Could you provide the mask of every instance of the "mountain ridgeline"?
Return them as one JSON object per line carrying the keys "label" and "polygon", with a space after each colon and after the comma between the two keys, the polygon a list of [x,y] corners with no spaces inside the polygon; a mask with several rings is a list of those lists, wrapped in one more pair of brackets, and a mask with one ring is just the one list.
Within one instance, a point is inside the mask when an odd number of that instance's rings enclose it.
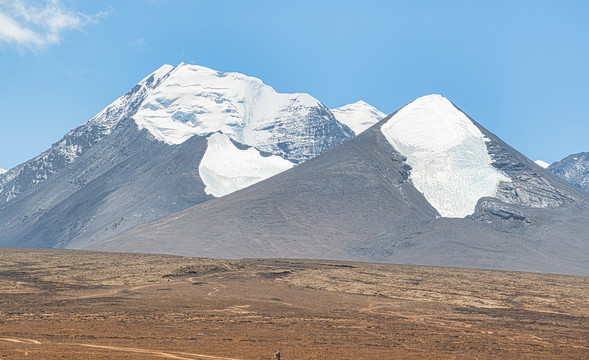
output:
{"label": "mountain ridgeline", "polygon": [[[338,259],[560,273],[589,275],[589,194],[539,166],[480,125],[440,94],[421,97],[388,116],[362,101],[330,110],[308,94],[280,94],[258,79],[237,73],[219,72],[196,65],[163,66],[86,123],[67,134],[46,152],[0,175],[0,245],[86,249],[228,258],[269,257]],[[572,180],[584,171],[582,166],[563,164],[559,169]],[[557,173],[555,163],[549,169]]]}
{"label": "mountain ridgeline", "polygon": [[224,197],[205,202],[167,218],[141,226],[123,234],[93,245],[92,249],[114,251],[136,251],[232,258],[251,257],[277,257],[347,259],[430,265],[468,267],[579,274],[589,275],[589,195],[539,166],[515,150],[470,118],[444,97],[433,95],[417,99],[354,138],[317,157],[268,179]]}
{"label": "mountain ridgeline", "polygon": [[307,94],[280,94],[258,79],[235,73],[225,73],[198,66],[182,64],[175,67],[165,65],[144,79],[86,123],[68,133],[44,153],[0,175],[0,245],[66,248],[83,248],[140,224],[157,219],[218,196],[225,195],[292,167],[348,140],[355,135],[351,129],[337,120],[325,106]]}

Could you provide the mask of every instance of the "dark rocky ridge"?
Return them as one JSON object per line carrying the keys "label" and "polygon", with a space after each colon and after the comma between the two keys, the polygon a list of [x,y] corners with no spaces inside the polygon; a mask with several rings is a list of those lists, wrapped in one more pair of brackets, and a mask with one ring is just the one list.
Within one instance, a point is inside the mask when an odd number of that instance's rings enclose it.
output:
{"label": "dark rocky ridge", "polygon": [[212,198],[204,193],[204,186],[198,174],[198,164],[206,148],[206,138],[195,137],[180,145],[170,146],[155,140],[147,130],[139,130],[133,120],[128,119],[120,122],[108,137],[76,159],[72,164],[36,186],[16,201],[11,201],[0,208],[0,224],[3,224],[2,243],[7,245],[36,247],[81,248],[104,236],[110,235],[183,209]]}
{"label": "dark rocky ridge", "polygon": [[0,180],[0,206],[26,192],[68,166],[78,157],[91,149],[110,134],[113,126],[123,119],[131,117],[138,109],[150,90],[155,89],[167,76],[157,77],[153,74],[143,80],[124,95],[89,121],[66,134],[61,140],[52,145],[50,149],[30,160],[9,170]]}
{"label": "dark rocky ridge", "polygon": [[570,155],[558,162],[551,164],[547,169],[547,170],[568,181],[577,187],[586,191],[589,191],[589,152],[579,153]]}

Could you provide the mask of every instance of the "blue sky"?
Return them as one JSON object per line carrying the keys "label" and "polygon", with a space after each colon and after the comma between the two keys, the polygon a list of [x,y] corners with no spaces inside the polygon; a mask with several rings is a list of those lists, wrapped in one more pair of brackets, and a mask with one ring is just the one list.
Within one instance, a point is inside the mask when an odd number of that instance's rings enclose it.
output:
{"label": "blue sky", "polygon": [[70,130],[86,121],[162,64],[193,63],[224,71],[235,71],[258,77],[281,92],[308,92],[329,107],[336,107],[362,99],[388,114],[423,94],[440,93],[454,102],[477,121],[530,158],[554,162],[573,152],[589,151],[589,1],[320,1],[200,1],[196,0],[38,1],[0,0],[0,167],[9,168],[38,155]]}

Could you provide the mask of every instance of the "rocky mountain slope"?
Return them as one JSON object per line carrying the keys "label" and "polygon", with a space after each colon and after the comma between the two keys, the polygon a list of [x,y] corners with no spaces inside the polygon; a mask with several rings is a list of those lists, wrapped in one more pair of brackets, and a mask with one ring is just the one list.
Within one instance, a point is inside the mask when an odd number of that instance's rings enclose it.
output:
{"label": "rocky mountain slope", "polygon": [[266,178],[313,157],[353,137],[354,133],[336,119],[326,107],[308,94],[280,94],[258,79],[237,73],[225,73],[194,65],[181,64],[176,67],[165,65],[147,77],[85,124],[71,131],[44,153],[10,170],[0,177],[0,245],[80,248],[140,224],[157,219],[218,196],[222,196]]}
{"label": "rocky mountain slope", "polygon": [[566,273],[589,275],[589,195],[547,171],[515,150],[470,118],[446,99],[437,94],[416,100],[349,141],[307,162],[259,183],[221,198],[215,199],[93,245],[97,250],[153,252],[213,257],[279,257],[349,259],[435,265]]}
{"label": "rocky mountain slope", "polygon": [[568,181],[577,187],[589,192],[589,152],[584,152],[570,155],[559,161],[550,165],[547,169],[557,175]]}

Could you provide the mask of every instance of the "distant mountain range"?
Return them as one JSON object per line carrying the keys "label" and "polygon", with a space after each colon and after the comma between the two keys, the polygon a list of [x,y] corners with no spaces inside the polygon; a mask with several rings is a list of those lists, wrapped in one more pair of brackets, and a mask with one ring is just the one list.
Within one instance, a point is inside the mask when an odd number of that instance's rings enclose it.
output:
{"label": "distant mountain range", "polygon": [[548,169],[583,186],[582,177],[586,175],[586,155],[545,169],[510,147],[439,94],[421,97],[388,116],[362,101],[330,110],[308,94],[280,94],[258,79],[237,73],[224,73],[196,65],[162,66],[86,123],[68,133],[44,153],[0,175],[0,245],[162,253],[229,258],[256,257],[326,258],[564,273],[589,275],[589,194],[551,173]]}
{"label": "distant mountain range", "polygon": [[95,244],[90,248],[99,250],[155,252],[213,257],[280,257],[350,259],[418,264],[550,272],[589,275],[589,195],[549,172],[522,155],[470,118],[441,95],[433,95],[417,99],[354,138],[317,157],[268,179],[224,197],[209,201]]}
{"label": "distant mountain range", "polygon": [[581,153],[572,154],[557,162],[550,164],[541,160],[534,161],[540,166],[568,181],[577,187],[589,192],[589,153],[585,152]]}
{"label": "distant mountain range", "polygon": [[[352,138],[355,134],[349,127],[339,122],[323,104],[307,94],[280,94],[258,79],[237,73],[225,73],[198,66],[182,64],[174,67],[167,64],[151,74],[85,124],[71,131],[44,153],[12,169],[0,177],[0,245],[81,248],[130,228],[242,188],[292,167]],[[346,120],[353,124],[364,120],[355,120],[353,110],[346,113]],[[361,118],[366,105],[357,107]]]}
{"label": "distant mountain range", "polygon": [[589,152],[584,152],[570,155],[561,160],[550,165],[547,169],[553,173],[561,177],[576,186],[584,190],[589,192]]}

